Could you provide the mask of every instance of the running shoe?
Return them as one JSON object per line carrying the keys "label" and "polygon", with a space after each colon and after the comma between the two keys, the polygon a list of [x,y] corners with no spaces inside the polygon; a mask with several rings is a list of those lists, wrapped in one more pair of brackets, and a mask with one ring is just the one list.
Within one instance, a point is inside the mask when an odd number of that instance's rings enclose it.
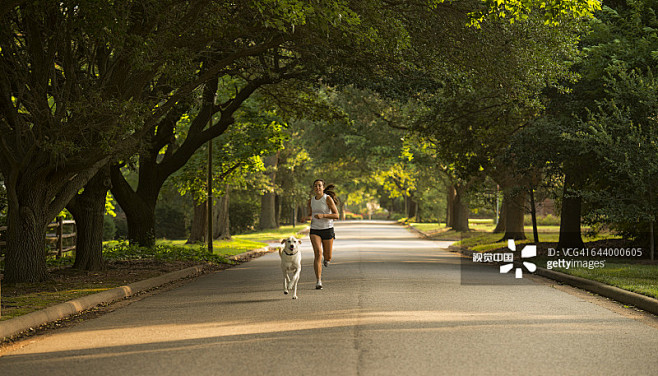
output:
{"label": "running shoe", "polygon": [[321,281],[317,281],[316,285],[316,289],[321,290],[323,289],[323,286]]}

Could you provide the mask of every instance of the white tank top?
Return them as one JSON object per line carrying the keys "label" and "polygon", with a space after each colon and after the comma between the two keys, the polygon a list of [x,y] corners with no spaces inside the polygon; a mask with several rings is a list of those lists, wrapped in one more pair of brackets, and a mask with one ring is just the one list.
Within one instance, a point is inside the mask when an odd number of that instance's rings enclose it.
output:
{"label": "white tank top", "polygon": [[328,229],[333,227],[333,219],[323,218],[319,219],[315,218],[315,214],[331,214],[331,210],[327,204],[327,194],[323,194],[323,195],[320,199],[316,199],[314,195],[311,198],[311,206],[312,212],[311,229],[320,230]]}

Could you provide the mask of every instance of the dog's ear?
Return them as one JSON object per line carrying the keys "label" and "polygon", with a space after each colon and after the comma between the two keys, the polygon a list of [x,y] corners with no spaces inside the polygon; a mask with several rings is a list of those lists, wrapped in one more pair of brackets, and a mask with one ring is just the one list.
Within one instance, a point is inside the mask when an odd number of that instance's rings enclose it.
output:
{"label": "dog's ear", "polygon": [[302,240],[300,238],[298,241],[298,244],[302,244]]}
{"label": "dog's ear", "polygon": [[287,239],[282,239],[281,242],[281,244],[284,244],[286,240]]}

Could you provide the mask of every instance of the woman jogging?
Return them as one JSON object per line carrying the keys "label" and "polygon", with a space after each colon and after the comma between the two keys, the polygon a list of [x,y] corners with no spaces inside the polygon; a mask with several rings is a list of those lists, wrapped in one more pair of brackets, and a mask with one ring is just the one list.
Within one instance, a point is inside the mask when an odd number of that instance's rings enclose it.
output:
{"label": "woman jogging", "polygon": [[[326,268],[331,262],[333,242],[335,235],[333,225],[333,220],[339,218],[338,212],[336,206],[337,198],[332,185],[325,187],[325,183],[323,179],[318,179],[313,182],[313,195],[308,202],[308,213],[311,213],[310,239],[314,252],[315,257],[314,262],[314,270],[317,278],[316,289],[323,289],[321,278],[322,270],[322,263]],[[309,220],[307,216],[304,221]]]}

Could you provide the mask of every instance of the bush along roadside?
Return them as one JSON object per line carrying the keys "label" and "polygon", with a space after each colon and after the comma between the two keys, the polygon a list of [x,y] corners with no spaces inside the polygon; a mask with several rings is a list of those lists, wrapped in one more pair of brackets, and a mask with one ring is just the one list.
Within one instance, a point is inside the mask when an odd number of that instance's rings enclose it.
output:
{"label": "bush along roadside", "polygon": [[106,260],[134,260],[147,259],[164,262],[179,261],[192,261],[219,264],[233,263],[221,254],[209,253],[205,245],[185,246],[168,245],[158,244],[151,248],[146,248],[137,246],[133,246],[124,241],[122,241],[117,244],[112,246],[106,246],[104,249],[104,256]]}

